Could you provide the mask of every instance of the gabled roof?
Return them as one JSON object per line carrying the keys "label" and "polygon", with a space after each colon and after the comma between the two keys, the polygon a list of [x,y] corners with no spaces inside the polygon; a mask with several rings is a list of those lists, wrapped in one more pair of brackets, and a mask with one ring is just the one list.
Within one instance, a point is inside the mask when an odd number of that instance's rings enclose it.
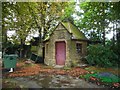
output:
{"label": "gabled roof", "polygon": [[[78,28],[69,22],[60,22],[53,31],[54,33],[54,30],[58,27],[60,23],[65,27],[68,32],[72,34],[73,37],[71,38],[73,39],[86,40],[88,40],[82,32],[78,29],[76,29]],[[45,41],[50,39],[50,36],[49,36],[45,38]]]}
{"label": "gabled roof", "polygon": [[83,33],[78,29],[76,29],[78,28],[69,22],[62,22],[62,23],[69,32],[72,33],[73,37],[73,39],[82,39],[87,40],[87,39]]}

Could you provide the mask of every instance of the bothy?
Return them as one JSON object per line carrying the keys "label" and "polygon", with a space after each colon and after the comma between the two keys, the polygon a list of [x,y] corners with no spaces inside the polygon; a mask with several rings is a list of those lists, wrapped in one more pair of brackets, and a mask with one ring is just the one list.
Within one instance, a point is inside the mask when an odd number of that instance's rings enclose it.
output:
{"label": "bothy", "polygon": [[73,66],[79,64],[83,63],[82,62],[81,59],[86,55],[87,41],[88,41],[84,34],[80,31],[72,24],[69,22],[60,22],[53,31],[52,34],[47,37],[44,42],[45,48],[45,54],[44,63],[47,65],[53,66],[58,65]]}

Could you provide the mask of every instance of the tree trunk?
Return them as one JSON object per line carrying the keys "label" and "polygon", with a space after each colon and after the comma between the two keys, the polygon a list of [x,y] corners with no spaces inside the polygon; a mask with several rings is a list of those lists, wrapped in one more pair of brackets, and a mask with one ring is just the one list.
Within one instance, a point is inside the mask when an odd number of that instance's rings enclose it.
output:
{"label": "tree trunk", "polygon": [[[103,32],[103,44],[105,47],[105,39],[106,41],[105,34],[105,29]],[[104,28],[103,27],[103,29],[104,29]]]}
{"label": "tree trunk", "polygon": [[2,44],[3,47],[6,46],[7,40],[7,29],[6,31],[3,24],[2,26],[2,40],[3,46]]}
{"label": "tree trunk", "polygon": [[[115,45],[115,27],[114,26],[115,24],[113,20],[113,41],[112,39],[113,43],[113,48]],[[116,29],[117,29],[117,28],[116,27]]]}
{"label": "tree trunk", "polygon": [[23,39],[21,39],[20,52],[20,58],[24,58],[24,48],[23,47],[24,43]]}

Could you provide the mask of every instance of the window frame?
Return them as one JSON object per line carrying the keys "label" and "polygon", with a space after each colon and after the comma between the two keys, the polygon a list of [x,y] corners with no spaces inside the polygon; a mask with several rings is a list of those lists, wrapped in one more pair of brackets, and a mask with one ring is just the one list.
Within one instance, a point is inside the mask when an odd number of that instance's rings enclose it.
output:
{"label": "window frame", "polygon": [[76,50],[78,54],[82,54],[82,43],[78,42],[76,42]]}

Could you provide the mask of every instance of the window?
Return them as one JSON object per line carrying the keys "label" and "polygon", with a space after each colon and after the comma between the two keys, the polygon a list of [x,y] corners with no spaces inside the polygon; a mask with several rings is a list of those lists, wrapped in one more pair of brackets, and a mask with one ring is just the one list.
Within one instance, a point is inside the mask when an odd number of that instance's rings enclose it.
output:
{"label": "window", "polygon": [[80,53],[78,54],[82,53],[82,44],[80,43],[76,43],[76,47],[77,53]]}

